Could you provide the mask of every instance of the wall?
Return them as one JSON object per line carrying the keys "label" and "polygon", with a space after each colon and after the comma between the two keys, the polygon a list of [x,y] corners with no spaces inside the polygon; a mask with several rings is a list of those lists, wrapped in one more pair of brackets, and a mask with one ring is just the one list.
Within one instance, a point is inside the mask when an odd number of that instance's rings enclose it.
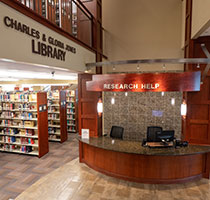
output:
{"label": "wall", "polygon": [[[140,93],[136,92],[129,92],[127,97],[124,92],[104,92],[104,133],[109,134],[112,126],[116,125],[124,127],[124,139],[135,140],[142,140],[146,135],[147,126],[162,126],[166,130],[175,130],[176,139],[181,137],[181,121],[180,108],[182,101],[182,92],[165,92],[163,97],[160,92],[142,92]],[[153,116],[151,112],[155,110],[156,111],[162,111],[162,117]],[[175,105],[171,105],[171,99],[175,97]],[[111,98],[115,97],[115,104],[111,104]]]}
{"label": "wall", "polygon": [[193,0],[192,11],[192,27],[191,38],[196,39],[194,38],[198,38],[209,26],[210,28],[210,11],[209,13],[210,5],[210,1],[208,0]]}
{"label": "wall", "polygon": [[[105,53],[108,57],[110,61],[116,60],[137,59],[167,58],[178,58],[183,57],[183,53],[181,49],[182,5],[181,0],[163,0],[159,1],[155,0],[134,0],[130,1],[126,0],[104,0],[102,3],[102,9],[103,26],[105,29],[104,35],[105,35],[104,43]],[[154,70],[162,70],[162,65],[140,65],[140,71],[147,70],[147,71]],[[131,65],[132,66],[125,65],[127,66],[115,66],[117,71],[125,71],[136,70],[137,66]],[[183,65],[166,65],[166,70],[183,70]],[[108,71],[112,71],[112,67],[108,67]]]}
{"label": "wall", "polygon": [[[70,69],[74,71],[85,71],[85,62],[95,62],[95,53],[83,47],[61,35],[55,32],[26,16],[20,13],[6,5],[0,2],[0,31],[1,29],[0,46],[4,48],[0,48],[0,58],[12,59],[12,60],[29,63],[43,64],[44,65],[53,66]],[[32,53],[32,39],[34,39],[36,46],[36,52],[37,50],[37,43],[40,42],[49,45],[48,38],[51,37],[57,40],[62,42],[66,45],[76,48],[76,53],[74,53],[64,50],[66,53],[65,61],[55,59],[45,56],[40,56],[42,55]],[[4,23],[4,16],[8,16],[29,27],[29,34],[27,34],[10,27],[7,27]],[[40,37],[39,39],[29,36],[32,28],[40,32]],[[45,34],[47,39],[45,42],[43,39],[43,34]],[[56,47],[58,49],[63,50],[62,48]],[[54,48],[56,46],[50,45]]]}

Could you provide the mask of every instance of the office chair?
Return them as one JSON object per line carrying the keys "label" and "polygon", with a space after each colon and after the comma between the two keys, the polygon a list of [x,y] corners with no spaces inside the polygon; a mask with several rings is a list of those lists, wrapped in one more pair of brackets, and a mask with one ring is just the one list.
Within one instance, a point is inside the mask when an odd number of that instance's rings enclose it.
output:
{"label": "office chair", "polygon": [[156,126],[151,126],[147,127],[147,142],[157,142],[161,139],[157,138],[157,134],[161,134],[162,132],[162,127]]}
{"label": "office chair", "polygon": [[124,128],[119,126],[112,126],[110,134],[110,137],[119,139],[123,139],[123,136]]}

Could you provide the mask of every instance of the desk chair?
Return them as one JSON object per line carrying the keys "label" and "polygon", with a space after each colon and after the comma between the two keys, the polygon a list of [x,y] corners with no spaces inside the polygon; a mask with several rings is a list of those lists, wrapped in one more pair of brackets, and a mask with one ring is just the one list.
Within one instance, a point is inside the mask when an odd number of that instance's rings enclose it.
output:
{"label": "desk chair", "polygon": [[159,142],[157,140],[159,139],[155,136],[157,136],[157,132],[159,132],[161,135],[162,131],[162,127],[156,126],[151,126],[147,127],[147,142]]}
{"label": "desk chair", "polygon": [[124,128],[119,126],[112,126],[110,134],[110,137],[119,139],[123,139],[123,136]]}

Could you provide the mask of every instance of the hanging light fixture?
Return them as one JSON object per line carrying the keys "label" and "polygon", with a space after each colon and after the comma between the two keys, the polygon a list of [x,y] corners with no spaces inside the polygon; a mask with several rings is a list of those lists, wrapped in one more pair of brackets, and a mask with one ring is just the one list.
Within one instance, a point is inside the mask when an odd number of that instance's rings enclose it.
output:
{"label": "hanging light fixture", "polygon": [[181,104],[181,114],[183,118],[185,118],[187,113],[187,105],[185,101]]}
{"label": "hanging light fixture", "polygon": [[102,115],[103,111],[103,104],[101,99],[100,97],[97,103],[97,111],[99,116]]}

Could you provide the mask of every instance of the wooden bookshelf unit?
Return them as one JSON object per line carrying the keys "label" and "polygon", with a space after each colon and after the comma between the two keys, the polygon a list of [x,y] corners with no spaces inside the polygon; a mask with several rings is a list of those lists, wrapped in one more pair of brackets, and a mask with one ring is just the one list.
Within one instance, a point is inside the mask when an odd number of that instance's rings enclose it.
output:
{"label": "wooden bookshelf unit", "polygon": [[49,91],[48,94],[48,127],[49,141],[61,142],[62,143],[66,141],[67,139],[67,125],[66,102],[66,92],[62,90],[57,90],[55,91]]}
{"label": "wooden bookshelf unit", "polygon": [[75,90],[67,90],[66,100],[67,104],[67,131],[70,132],[75,133],[77,132],[76,119],[76,99]]}
{"label": "wooden bookshelf unit", "polygon": [[47,96],[46,92],[4,92],[0,94],[0,151],[5,152],[9,152],[22,154],[33,155],[40,157],[44,155],[49,152],[47,125],[48,127],[47,114]]}

